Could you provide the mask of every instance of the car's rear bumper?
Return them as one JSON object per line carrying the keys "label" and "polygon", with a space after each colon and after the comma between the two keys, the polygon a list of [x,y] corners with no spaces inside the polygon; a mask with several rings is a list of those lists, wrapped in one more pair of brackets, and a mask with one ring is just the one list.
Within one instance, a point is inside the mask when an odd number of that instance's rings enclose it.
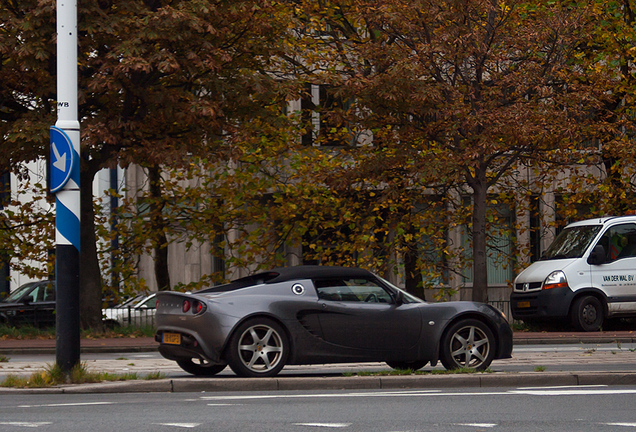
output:
{"label": "car's rear bumper", "polygon": [[[180,336],[180,344],[168,344],[163,342],[163,335],[164,331],[159,330],[155,336],[155,340],[160,343],[158,350],[163,357],[170,360],[178,360],[186,358],[201,358],[215,363],[220,360],[217,352],[205,352],[195,337],[184,333],[179,332]],[[170,333],[176,333],[171,331]]]}

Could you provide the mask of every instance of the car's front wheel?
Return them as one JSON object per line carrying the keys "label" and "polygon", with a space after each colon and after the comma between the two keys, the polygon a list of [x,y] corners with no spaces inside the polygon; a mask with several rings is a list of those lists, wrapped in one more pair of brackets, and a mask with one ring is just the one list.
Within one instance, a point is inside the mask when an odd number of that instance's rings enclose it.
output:
{"label": "car's front wheel", "polygon": [[269,377],[277,375],[285,365],[289,352],[289,341],[283,328],[276,322],[268,318],[263,317],[251,319],[241,324],[233,334],[230,340],[227,353],[227,361],[233,371],[239,376],[254,377]]}
{"label": "car's front wheel", "polygon": [[177,360],[177,363],[184,371],[197,376],[211,376],[215,375],[219,373],[225,369],[227,365],[223,364],[216,364],[210,363],[204,360],[200,359],[185,358],[183,359]]}
{"label": "car's front wheel", "polygon": [[571,316],[572,323],[577,330],[589,332],[596,331],[600,331],[602,327],[604,319],[604,310],[600,300],[593,296],[584,296],[576,299],[572,305]]}
{"label": "car's front wheel", "polygon": [[444,367],[449,370],[464,368],[468,368],[476,370],[484,370],[488,368],[494,359],[495,351],[495,339],[492,332],[483,322],[473,319],[465,319],[457,322],[448,328],[442,337],[440,351],[440,359]]}
{"label": "car's front wheel", "polygon": [[411,370],[415,371],[422,368],[428,364],[428,361],[422,360],[420,361],[403,362],[399,361],[388,361],[386,362],[388,366],[394,369],[401,370]]}

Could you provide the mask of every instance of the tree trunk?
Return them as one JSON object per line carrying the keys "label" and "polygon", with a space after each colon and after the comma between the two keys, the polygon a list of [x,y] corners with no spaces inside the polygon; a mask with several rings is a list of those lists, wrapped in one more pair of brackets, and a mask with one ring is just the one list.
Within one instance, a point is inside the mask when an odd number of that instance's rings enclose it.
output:
{"label": "tree trunk", "polygon": [[486,222],[487,200],[488,185],[486,180],[485,169],[477,168],[475,178],[469,184],[473,190],[472,238],[473,266],[473,280],[472,301],[487,303],[488,299],[488,278],[487,271],[486,234]]}
{"label": "tree trunk", "polygon": [[101,326],[102,320],[102,284],[97,251],[95,229],[95,218],[93,202],[93,193],[92,186],[94,177],[96,173],[96,169],[86,166],[86,162],[82,161],[84,165],[80,171],[80,187],[81,191],[80,204],[81,221],[80,226],[80,302],[80,321],[83,328],[93,328]]}
{"label": "tree trunk", "polygon": [[161,182],[161,169],[156,165],[149,168],[149,176],[151,200],[151,211],[150,216],[153,235],[155,236],[154,259],[154,269],[158,290],[171,290],[171,285],[168,264],[168,242],[165,227],[166,223],[163,214],[164,204],[162,199]]}
{"label": "tree trunk", "polygon": [[[413,241],[404,243],[405,250],[403,258],[404,262],[405,276],[405,290],[410,293],[420,298],[424,299],[424,292],[422,275],[417,265],[418,259],[418,245],[416,236],[413,236]],[[412,226],[409,225],[408,233],[413,234]]]}

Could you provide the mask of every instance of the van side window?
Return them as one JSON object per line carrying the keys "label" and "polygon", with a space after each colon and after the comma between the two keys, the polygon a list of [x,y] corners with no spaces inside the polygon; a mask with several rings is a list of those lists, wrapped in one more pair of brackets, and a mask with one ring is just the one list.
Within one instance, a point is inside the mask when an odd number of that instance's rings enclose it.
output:
{"label": "van side window", "polygon": [[636,224],[623,224],[610,228],[602,237],[599,242],[604,248],[606,252],[606,262],[614,261],[618,259],[630,257],[636,257]]}

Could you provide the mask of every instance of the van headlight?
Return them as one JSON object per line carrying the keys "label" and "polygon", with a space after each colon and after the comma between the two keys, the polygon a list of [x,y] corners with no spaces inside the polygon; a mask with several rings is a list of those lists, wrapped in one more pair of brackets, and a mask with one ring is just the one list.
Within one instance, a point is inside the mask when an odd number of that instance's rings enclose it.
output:
{"label": "van headlight", "polygon": [[566,276],[562,271],[554,271],[548,275],[544,281],[542,289],[563,288],[569,288]]}

